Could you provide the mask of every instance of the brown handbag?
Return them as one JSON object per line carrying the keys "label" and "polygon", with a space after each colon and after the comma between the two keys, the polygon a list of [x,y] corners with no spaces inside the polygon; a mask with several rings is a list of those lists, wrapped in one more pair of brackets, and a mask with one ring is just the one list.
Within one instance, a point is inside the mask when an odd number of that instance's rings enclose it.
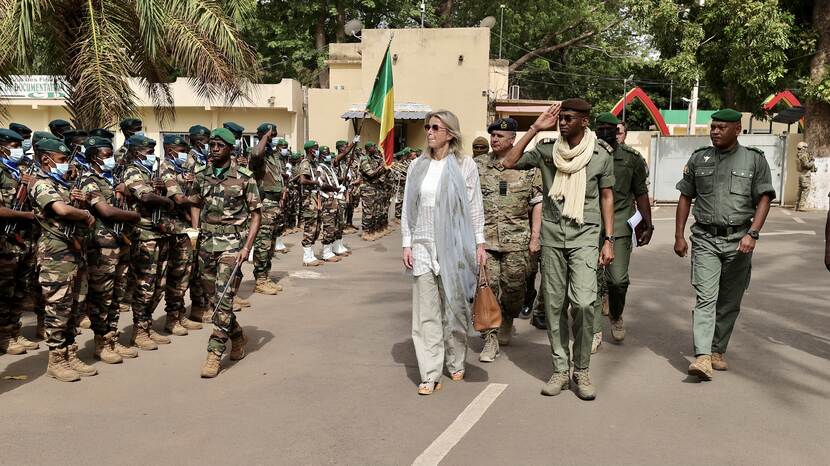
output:
{"label": "brown handbag", "polygon": [[477,288],[473,305],[473,312],[472,316],[474,328],[478,332],[498,328],[502,322],[502,313],[500,305],[494,293],[490,287],[487,278],[486,266],[481,266],[479,270]]}

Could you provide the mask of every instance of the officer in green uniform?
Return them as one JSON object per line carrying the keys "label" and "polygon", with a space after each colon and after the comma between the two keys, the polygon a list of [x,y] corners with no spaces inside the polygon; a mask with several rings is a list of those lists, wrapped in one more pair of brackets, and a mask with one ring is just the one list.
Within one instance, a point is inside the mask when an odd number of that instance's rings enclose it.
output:
{"label": "officer in green uniform", "polygon": [[[608,266],[599,270],[605,281],[608,291],[609,313],[612,337],[617,342],[623,341],[625,334],[624,322],[622,318],[628,288],[630,281],[628,271],[632,247],[632,230],[627,220],[635,214],[635,204],[643,219],[637,230],[637,240],[639,247],[649,243],[654,229],[652,221],[647,184],[647,170],[645,162],[641,154],[629,146],[617,142],[617,133],[620,120],[608,111],[597,116],[597,137],[606,142],[613,148],[612,152],[615,182],[614,189],[614,261]],[[596,352],[602,340],[602,296],[598,295],[594,308],[594,337],[592,345],[592,352]]]}
{"label": "officer in green uniform", "polygon": [[[568,317],[566,302],[570,304],[573,321],[573,379],[577,396],[585,400],[595,399],[596,391],[589,374],[590,354],[593,330],[593,306],[597,293],[597,267],[610,264],[614,256],[613,194],[614,180],[611,148],[588,128],[591,105],[583,99],[573,98],[553,105],[539,116],[501,163],[507,168],[529,169],[536,167],[541,170],[543,187],[542,258],[542,283],[549,338],[552,350],[554,374],[542,389],[542,395],[555,396],[569,386],[570,364]],[[558,122],[561,136],[557,139],[544,139],[531,151],[521,154],[533,138],[541,131],[553,129]],[[602,229],[606,233],[601,247],[597,248]]]}
{"label": "officer in green uniform", "polygon": [[201,369],[201,376],[206,379],[219,375],[221,357],[226,350],[228,339],[232,344],[230,359],[237,360],[246,357],[245,346],[247,340],[232,310],[236,290],[231,282],[233,270],[247,260],[254,243],[261,221],[261,202],[256,182],[251,171],[236,164],[230,157],[235,141],[234,135],[226,128],[217,128],[211,132],[210,145],[211,149],[210,164],[199,169],[195,175],[193,200],[202,207],[191,207],[192,228],[201,228],[202,241],[199,253],[199,268],[204,291],[209,298],[211,308],[215,310],[213,317],[214,328],[207,345],[207,357]]}
{"label": "officer in green uniform", "polygon": [[771,201],[776,197],[768,164],[762,150],[740,145],[738,139],[741,129],[741,113],[731,109],[723,109],[713,113],[710,128],[711,147],[704,147],[693,152],[676,187],[681,192],[677,207],[674,252],[684,258],[689,250],[684,235],[686,224],[693,200],[695,223],[691,226],[692,258],[691,282],[696,294],[696,302],[693,314],[693,325],[695,360],[689,367],[688,372],[702,380],[712,380],[714,370],[728,370],[724,357],[734,325],[740,311],[741,300],[750,280],[752,254],[769,211]]}
{"label": "officer in green uniform", "polygon": [[249,165],[257,182],[262,202],[261,212],[262,216],[262,221],[254,247],[254,274],[256,282],[254,292],[273,295],[277,294],[283,290],[282,286],[270,279],[270,274],[277,238],[281,238],[284,225],[284,215],[283,210],[287,197],[287,192],[284,188],[284,167],[279,155],[272,146],[272,140],[276,132],[276,125],[271,123],[263,123],[257,129],[257,136],[260,140],[253,149]]}

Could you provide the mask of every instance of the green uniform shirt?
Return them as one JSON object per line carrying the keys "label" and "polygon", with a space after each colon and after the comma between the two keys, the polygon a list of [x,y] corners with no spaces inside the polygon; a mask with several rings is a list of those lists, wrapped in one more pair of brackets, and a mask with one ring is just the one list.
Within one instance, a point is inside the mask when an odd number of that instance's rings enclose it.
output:
{"label": "green uniform shirt", "polygon": [[632,232],[631,228],[627,221],[635,212],[634,200],[638,197],[648,194],[647,179],[647,169],[645,161],[639,152],[627,145],[619,144],[612,154],[613,159],[615,183],[614,188],[614,237],[620,237],[631,236]]}
{"label": "green uniform shirt", "polygon": [[[95,206],[101,202],[114,206],[116,203],[115,192],[111,183],[99,173],[91,172],[83,178],[80,190],[84,193],[89,195],[90,199],[89,203],[90,209],[93,213],[97,213]],[[120,245],[119,240],[112,231],[113,225],[96,216],[96,220],[93,235],[96,245],[103,247],[117,247]]]}
{"label": "green uniform shirt", "polygon": [[691,156],[683,171],[683,177],[675,187],[684,195],[695,200],[693,214],[697,223],[719,227],[740,226],[748,226],[754,215],[756,206],[762,195],[769,194],[773,200],[776,195],[772,182],[769,166],[762,151],[756,148],[742,146],[738,144],[729,151],[721,151],[713,147],[706,147],[696,150]]}
{"label": "green uniform shirt", "polygon": [[553,201],[548,194],[556,173],[553,156],[554,139],[545,138],[530,151],[524,153],[518,162],[516,168],[526,170],[534,167],[539,168],[542,176],[543,208],[543,217],[541,237],[541,244],[546,247],[569,248],[588,246],[596,246],[598,242],[602,223],[599,190],[603,188],[612,188],[615,183],[612,158],[606,144],[599,140],[595,144],[593,156],[586,167],[587,173],[586,192],[584,206],[584,224],[579,225],[574,220],[561,216],[563,201]]}
{"label": "green uniform shirt", "polygon": [[63,234],[63,230],[67,223],[60,220],[50,208],[51,203],[59,201],[71,206],[70,189],[61,185],[44,172],[39,172],[28,192],[34,215],[38,223],[42,228],[42,233],[39,239],[39,244],[46,248],[43,252],[52,257],[57,253],[64,252],[69,249],[69,243],[67,237]]}
{"label": "green uniform shirt", "polygon": [[528,248],[530,236],[529,210],[532,206],[532,201],[541,190],[541,179],[535,175],[539,170],[520,170],[506,169],[493,153],[474,158],[479,174],[485,218],[484,232],[486,249],[501,252],[522,251]]}
{"label": "green uniform shirt", "polygon": [[[171,160],[165,157],[160,166],[160,176],[165,185],[165,196],[172,200],[175,195],[188,195],[185,191],[187,188],[184,178],[185,170],[176,166]],[[169,233],[176,234],[185,234],[185,229],[191,225],[185,222],[185,211],[177,206],[170,210],[165,210],[162,212],[165,224]]]}
{"label": "green uniform shirt", "polygon": [[261,194],[268,193],[281,193],[284,188],[284,182],[283,175],[286,171],[282,161],[269,145],[265,147],[264,154],[260,157],[252,158],[249,164],[249,168],[254,172],[258,185]]}
{"label": "green uniform shirt", "polygon": [[124,172],[124,183],[130,195],[130,202],[131,208],[139,213],[141,218],[136,227],[135,232],[139,241],[144,241],[162,238],[165,236],[152,222],[153,210],[162,206],[146,204],[140,201],[141,197],[145,194],[150,193],[155,193],[153,186],[152,173],[137,161],[133,161],[126,168]]}
{"label": "green uniform shirt", "polygon": [[359,167],[362,180],[369,186],[380,190],[385,189],[385,183],[386,181],[385,172],[375,177],[371,178],[368,175],[375,172],[384,162],[382,158],[377,154],[373,155],[366,153],[360,157]]}

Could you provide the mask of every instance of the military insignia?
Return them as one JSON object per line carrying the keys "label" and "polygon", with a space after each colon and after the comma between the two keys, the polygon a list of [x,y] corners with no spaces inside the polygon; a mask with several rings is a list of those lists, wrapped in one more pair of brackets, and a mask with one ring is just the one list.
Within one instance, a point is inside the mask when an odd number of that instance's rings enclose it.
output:
{"label": "military insignia", "polygon": [[502,120],[501,125],[500,123],[500,127],[502,130],[506,130],[508,129],[508,125],[506,120]]}
{"label": "military insignia", "polygon": [[710,156],[705,156],[703,157],[704,161],[704,162],[708,162],[708,161],[710,158]]}
{"label": "military insignia", "polygon": [[94,139],[90,138],[89,140],[89,144],[91,145],[95,145],[95,143],[96,143]]}
{"label": "military insignia", "polygon": [[67,151],[69,150],[65,147],[67,146],[61,145],[59,148],[59,150],[63,151]]}

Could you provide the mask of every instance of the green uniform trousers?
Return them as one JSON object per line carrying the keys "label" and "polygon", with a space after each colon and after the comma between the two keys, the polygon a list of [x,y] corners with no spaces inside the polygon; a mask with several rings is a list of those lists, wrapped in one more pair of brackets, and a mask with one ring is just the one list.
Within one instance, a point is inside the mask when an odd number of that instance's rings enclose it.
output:
{"label": "green uniform trousers", "polygon": [[585,246],[572,248],[542,247],[542,287],[544,295],[545,312],[555,372],[567,372],[570,367],[570,358],[567,304],[570,304],[573,326],[572,331],[574,339],[573,348],[573,365],[576,370],[588,369],[590,361],[593,332],[593,317],[594,302],[597,296],[597,274],[598,250],[597,246]]}
{"label": "green uniform trousers", "polygon": [[277,237],[281,236],[284,228],[283,210],[280,206],[280,201],[272,199],[263,199],[261,208],[262,218],[261,226],[257,233],[254,245],[254,274],[255,278],[267,278],[271,270],[275,247]]}
{"label": "green uniform trousers", "polygon": [[[606,267],[598,269],[598,282],[605,281],[609,303],[609,316],[613,321],[621,318],[624,310],[627,292],[630,282],[628,270],[633,246],[631,236],[625,236],[615,238],[614,248],[614,261]],[[594,334],[602,331],[602,290],[598,288],[598,294],[594,306]]]}
{"label": "green uniform trousers", "polygon": [[752,253],[747,254],[737,251],[739,240],[728,240],[724,237],[718,237],[705,234],[693,234],[691,238],[691,282],[696,294],[696,302],[693,314],[693,327],[695,355],[709,354],[713,352],[725,353],[734,325],[739,313],[742,297],[750,282]]}

